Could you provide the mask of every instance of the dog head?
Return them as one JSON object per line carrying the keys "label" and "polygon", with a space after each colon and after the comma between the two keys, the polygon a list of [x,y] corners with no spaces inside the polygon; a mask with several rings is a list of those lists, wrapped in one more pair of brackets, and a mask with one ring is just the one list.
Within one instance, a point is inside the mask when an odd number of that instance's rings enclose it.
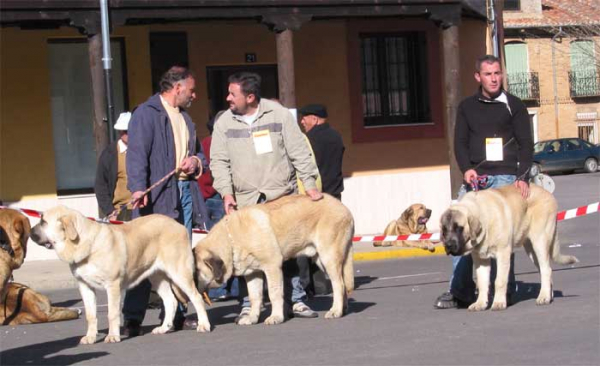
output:
{"label": "dog head", "polygon": [[228,280],[226,276],[226,267],[224,261],[217,255],[210,250],[202,246],[202,241],[193,249],[196,268],[197,283],[199,291],[204,291],[209,288],[215,288],[220,286]]}
{"label": "dog head", "polygon": [[10,209],[2,209],[0,212],[0,249],[5,251],[17,262],[20,267],[26,255],[27,245],[27,241],[30,235],[31,226],[27,217],[18,211]]}
{"label": "dog head", "polygon": [[81,213],[63,206],[57,206],[44,212],[41,217],[39,223],[32,228],[31,233],[31,239],[39,245],[44,246],[49,249],[54,249],[59,257],[68,262],[75,260],[74,254],[80,241],[80,232],[87,219]]}
{"label": "dog head", "polygon": [[442,214],[440,225],[441,229],[441,239],[445,248],[446,254],[456,256],[460,256],[468,254],[473,250],[476,241],[481,232],[481,225],[479,220],[474,216],[469,213],[469,211],[459,207],[451,207]]}
{"label": "dog head", "polygon": [[415,233],[423,233],[427,231],[426,225],[431,215],[431,210],[426,208],[426,206],[422,204],[413,204],[404,211],[400,217],[400,221],[409,228],[410,232]]}

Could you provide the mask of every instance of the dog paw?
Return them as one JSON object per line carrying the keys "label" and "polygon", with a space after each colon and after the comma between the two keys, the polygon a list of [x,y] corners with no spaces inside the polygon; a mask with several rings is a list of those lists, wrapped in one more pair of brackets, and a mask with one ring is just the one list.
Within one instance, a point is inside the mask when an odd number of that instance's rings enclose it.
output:
{"label": "dog paw", "polygon": [[492,311],[499,311],[504,310],[507,308],[507,304],[506,301],[502,302],[498,301],[499,302],[493,302],[491,308]]}
{"label": "dog paw", "polygon": [[210,323],[207,322],[204,324],[200,322],[198,322],[198,325],[196,329],[198,331],[196,332],[207,333],[211,332],[211,327]]}
{"label": "dog paw", "polygon": [[169,332],[172,328],[173,327],[163,326],[158,326],[160,327],[156,327],[152,330],[152,334],[165,334]]}
{"label": "dog paw", "polygon": [[96,340],[96,336],[89,336],[85,335],[87,336],[82,337],[79,343],[79,344],[83,345],[87,345],[94,344]]}
{"label": "dog paw", "polygon": [[240,325],[253,325],[257,323],[257,320],[252,321],[254,320],[249,316],[242,316],[237,320],[237,324]]}
{"label": "dog paw", "polygon": [[536,304],[539,305],[548,305],[552,302],[552,298],[551,297],[543,296],[540,295],[536,300]]}
{"label": "dog paw", "polygon": [[468,311],[482,311],[486,310],[487,306],[487,302],[475,302],[468,307]]}
{"label": "dog paw", "polygon": [[325,314],[325,318],[330,319],[338,318],[342,317],[343,313],[343,309],[342,311],[338,311],[331,309]]}
{"label": "dog paw", "polygon": [[121,340],[120,335],[109,335],[105,337],[104,342],[105,343],[119,343]]}
{"label": "dog paw", "polygon": [[267,318],[266,318],[264,323],[268,325],[276,325],[282,323],[284,320],[284,318],[280,316],[276,316],[272,315]]}

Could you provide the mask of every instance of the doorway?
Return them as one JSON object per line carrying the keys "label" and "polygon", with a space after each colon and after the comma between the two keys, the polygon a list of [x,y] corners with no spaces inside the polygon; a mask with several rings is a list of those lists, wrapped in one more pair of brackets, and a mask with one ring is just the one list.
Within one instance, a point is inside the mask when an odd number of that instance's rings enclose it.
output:
{"label": "doorway", "polygon": [[277,65],[239,65],[235,66],[211,66],[207,67],[207,83],[209,103],[209,114],[212,118],[218,111],[228,109],[228,104],[226,101],[228,90],[228,79],[230,75],[239,72],[252,72],[258,74],[261,78],[261,97],[269,99],[274,98],[278,98],[278,82]]}

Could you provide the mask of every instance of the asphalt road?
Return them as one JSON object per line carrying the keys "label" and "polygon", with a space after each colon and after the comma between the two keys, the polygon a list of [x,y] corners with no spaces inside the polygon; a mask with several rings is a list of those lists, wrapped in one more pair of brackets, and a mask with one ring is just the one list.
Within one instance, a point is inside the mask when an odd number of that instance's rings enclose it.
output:
{"label": "asphalt road", "polygon": [[[449,258],[440,256],[358,263],[355,267],[358,287],[351,297],[350,314],[336,321],[322,318],[332,301],[329,296],[320,296],[309,302],[320,315],[318,319],[293,319],[279,326],[236,326],[233,319],[239,309],[234,301],[218,303],[208,310],[214,329],[209,335],[187,330],[160,336],[148,334],[116,344],[105,344],[101,342],[107,331],[106,296],[99,294],[100,337],[95,345],[79,346],[78,341],[85,332],[85,319],[64,322],[0,328],[0,365],[24,364],[31,365],[43,364],[162,365],[196,364],[219,365],[531,365],[599,365],[600,358],[600,213],[590,215],[560,222],[558,228],[563,253],[577,255],[581,262],[571,266],[554,265],[553,279],[555,300],[550,306],[535,306],[535,299],[539,290],[539,276],[535,267],[521,250],[516,255],[516,272],[519,283],[518,303],[501,312],[470,313],[463,309],[437,310],[432,307],[435,298],[446,289],[451,266]],[[600,173],[553,177],[557,186],[556,194],[561,211],[600,200]],[[46,293],[57,306],[82,307],[77,289]],[[149,310],[144,326],[147,333],[158,323],[158,310]]]}

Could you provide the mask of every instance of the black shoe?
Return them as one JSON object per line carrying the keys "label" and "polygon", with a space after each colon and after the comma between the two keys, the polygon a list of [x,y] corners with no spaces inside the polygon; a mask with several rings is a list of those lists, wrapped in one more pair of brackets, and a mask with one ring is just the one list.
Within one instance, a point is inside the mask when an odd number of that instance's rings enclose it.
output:
{"label": "black shoe", "polygon": [[472,302],[467,302],[457,298],[449,292],[445,292],[437,298],[434,304],[434,308],[441,309],[464,308],[468,307]]}
{"label": "black shoe", "polygon": [[184,329],[184,326],[186,319],[185,317],[175,317],[174,321],[173,322],[174,330],[176,331],[180,331]]}
{"label": "black shoe", "polygon": [[123,333],[126,337],[130,338],[140,336],[142,333],[141,328],[141,324],[139,321],[135,320],[126,320],[124,326],[125,328]]}

